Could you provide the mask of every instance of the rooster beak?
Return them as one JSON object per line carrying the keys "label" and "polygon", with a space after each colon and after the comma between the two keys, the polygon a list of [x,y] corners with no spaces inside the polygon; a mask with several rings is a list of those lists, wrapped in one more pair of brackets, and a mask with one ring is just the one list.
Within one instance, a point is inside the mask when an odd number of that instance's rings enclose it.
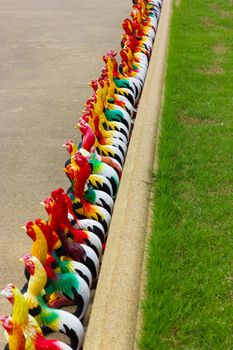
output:
{"label": "rooster beak", "polygon": [[0,293],[1,296],[6,297],[7,297],[7,295],[5,289],[3,289]]}
{"label": "rooster beak", "polygon": [[45,208],[45,204],[42,200],[42,202],[40,202],[40,205],[44,206]]}
{"label": "rooster beak", "polygon": [[78,123],[73,127],[76,129],[80,127],[80,124]]}
{"label": "rooster beak", "polygon": [[17,261],[24,263],[24,261],[22,257]]}
{"label": "rooster beak", "polygon": [[26,233],[27,231],[26,226],[22,226],[22,228]]}
{"label": "rooster beak", "polygon": [[66,147],[66,144],[62,144],[62,147]]}

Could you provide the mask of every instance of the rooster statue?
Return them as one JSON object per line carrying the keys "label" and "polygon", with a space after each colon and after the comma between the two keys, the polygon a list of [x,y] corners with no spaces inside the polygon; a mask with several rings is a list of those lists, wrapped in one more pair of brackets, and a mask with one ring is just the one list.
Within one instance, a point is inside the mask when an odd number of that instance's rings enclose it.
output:
{"label": "rooster statue", "polygon": [[[141,94],[142,88],[142,81],[139,79],[134,78],[136,77],[130,77],[128,76],[126,77],[119,72],[118,64],[115,57],[116,53],[113,51],[108,51],[103,57],[103,61],[105,62],[107,75],[108,79],[110,83],[109,93],[114,96],[115,96],[122,101],[122,99],[121,95],[113,95],[114,91],[117,91],[117,89],[124,89],[128,91],[129,92],[130,91],[133,96],[135,101],[133,105],[134,106],[137,101],[139,100]],[[124,102],[126,99],[125,105],[127,105],[130,110],[130,116],[132,117],[135,110],[133,107],[129,107],[129,101],[125,97]]]}
{"label": "rooster statue", "polygon": [[[58,288],[60,293],[62,293],[62,288],[64,282],[68,283],[70,289],[73,290],[68,299],[72,300],[77,306],[76,316],[77,314],[79,316],[84,314],[88,304],[89,300],[89,287],[86,281],[86,278],[80,276],[87,276],[88,280],[90,279],[89,274],[86,273],[86,269],[84,264],[78,263],[77,269],[74,274],[73,271],[75,269],[74,264],[70,261],[63,261],[59,259],[55,251],[50,250],[48,255],[48,242],[39,226],[33,223],[29,222],[26,227],[27,227],[27,234],[33,239],[32,252],[33,256],[37,257],[41,263],[44,267],[47,274],[48,280],[46,286],[46,292],[48,289],[48,294],[52,294]],[[94,271],[93,275],[95,276],[96,270],[94,266]],[[64,293],[66,293],[66,286],[64,286]],[[92,264],[90,264],[91,269],[93,269]],[[73,272],[68,272],[67,269],[68,269]],[[70,263],[71,267],[68,267]],[[71,297],[73,294],[73,298]]]}
{"label": "rooster statue", "polygon": [[13,307],[11,320],[14,324],[14,327],[12,328],[10,323],[7,323],[5,317],[2,317],[1,320],[2,326],[4,322],[6,332],[5,334],[8,344],[4,349],[10,349],[18,350],[17,345],[21,350],[21,346],[24,349],[34,349],[30,347],[30,341],[29,336],[31,327],[35,329],[38,333],[42,333],[41,332],[40,328],[34,318],[28,314],[28,307],[24,298],[19,289],[12,284],[8,284],[1,292],[0,295],[8,299]]}
{"label": "rooster statue", "polygon": [[4,349],[15,350],[72,350],[72,348],[63,342],[57,340],[47,339],[36,329],[28,325],[27,327],[23,327],[15,322],[12,317],[5,315],[0,315],[0,323],[3,327],[7,335],[6,336],[8,342],[8,346]]}
{"label": "rooster statue", "polygon": [[5,350],[7,349],[12,350],[25,350],[26,348],[26,341],[23,330],[22,331],[22,326],[15,323],[12,319],[12,317],[9,317],[5,315],[1,315],[0,318],[0,323],[3,327],[5,330],[5,337],[9,345],[5,347]]}
{"label": "rooster statue", "polygon": [[[69,234],[77,235],[81,231],[85,231],[80,235],[84,237],[84,233],[86,234],[85,239],[85,243],[91,246],[95,243],[92,240],[93,235],[91,233],[95,234],[103,243],[103,238],[106,235],[103,226],[99,222],[90,219],[86,219],[78,220],[73,210],[72,201],[62,188],[59,188],[51,193],[51,197],[47,197],[43,203],[44,206],[49,216],[55,215],[55,209],[53,197],[52,193],[59,193],[59,201],[62,206],[62,216],[57,212],[59,220],[55,221],[57,223],[53,230],[60,228],[64,228],[65,232]],[[46,223],[39,219],[36,223],[40,226],[46,237],[51,235],[52,228]],[[55,234],[56,238],[50,246],[52,249],[57,240],[58,235]],[[96,247],[98,250],[100,248]]]}
{"label": "rooster statue", "polygon": [[[31,315],[34,316],[40,326],[45,326],[45,332],[54,331],[54,332],[58,331],[64,334],[69,338],[72,349],[79,349],[83,339],[83,327],[78,317],[73,314],[66,311],[53,308],[50,308],[47,304],[47,295],[44,290],[47,282],[47,275],[45,270],[40,262],[37,258],[28,255],[23,257],[22,260],[30,275],[27,292],[23,295],[26,301]],[[64,295],[66,292],[66,297],[73,300],[76,294],[76,300],[84,304],[82,300],[78,298],[76,292],[77,288],[72,287],[69,279],[63,278],[65,279],[57,281],[55,290],[58,291]],[[85,310],[81,314],[78,312],[80,319],[85,315]],[[50,287],[45,289],[51,288],[53,293],[54,289]],[[83,304],[83,310],[85,307]]]}
{"label": "rooster statue", "polygon": [[[91,128],[93,133],[88,136],[90,137],[83,140],[84,141],[82,146],[87,149],[86,146],[90,149],[91,139],[93,145],[95,142],[95,147],[99,144],[105,144],[104,140],[101,136],[100,132],[111,130],[117,133],[113,133],[114,137],[120,139],[123,143],[125,138],[128,143],[129,135],[129,130],[125,124],[121,121],[115,121],[108,119],[105,113],[105,102],[108,96],[106,93],[102,94],[102,83],[103,79],[101,79],[99,83],[96,84],[92,83],[92,86],[94,86],[94,94],[87,102],[85,106],[84,113],[80,119],[87,122]],[[117,151],[117,147],[112,150],[112,156],[120,161],[121,156]],[[125,104],[117,99],[118,104],[122,106]],[[121,142],[119,144],[125,148]],[[78,124],[78,125],[80,129],[80,125]]]}
{"label": "rooster statue", "polygon": [[[59,261],[59,267],[61,272],[72,272],[77,274],[81,276],[89,285],[92,280],[91,274],[89,270],[83,263],[79,262],[70,261],[56,260],[57,255],[56,250],[56,245],[58,249],[60,242],[58,236],[52,233],[47,223],[40,219],[37,219],[34,224],[33,222],[28,222],[26,226],[24,227],[27,234],[33,241],[31,252],[32,255],[37,257],[41,262],[45,268],[48,274],[52,278],[54,275],[53,270],[47,262],[49,255],[47,254],[52,254],[53,258],[57,261]],[[26,271],[26,278],[28,279],[29,277]],[[54,263],[55,268],[57,268],[56,264]],[[26,288],[28,287],[24,287],[23,290]]]}
{"label": "rooster statue", "polygon": [[[104,106],[102,98],[104,98],[100,96],[97,90],[95,95],[94,95],[92,103],[89,103],[86,109],[87,115],[90,115],[90,113],[94,116],[99,116],[101,120],[101,123],[104,129],[108,131],[117,132],[115,136],[119,135],[117,136],[121,139],[123,138],[118,136],[120,135],[118,134],[122,134],[125,139],[126,137],[128,143],[130,135],[129,129],[122,122],[118,121],[109,121],[105,115],[104,112]],[[106,80],[109,85],[108,77],[103,77],[102,79]],[[121,95],[117,95],[119,99]],[[83,120],[83,115],[82,118]]]}
{"label": "rooster statue", "polygon": [[106,233],[103,227],[98,221],[90,219],[86,219],[78,220],[74,212],[72,202],[68,195],[66,194],[64,190],[60,188],[59,191],[60,191],[60,195],[64,198],[62,199],[64,207],[66,204],[66,209],[62,208],[66,214],[68,210],[68,218],[71,224],[75,229],[79,229],[95,233],[101,240],[102,243],[102,241],[101,237],[104,237]]}
{"label": "rooster statue", "polygon": [[91,203],[92,204],[100,206],[106,209],[109,213],[111,216],[113,210],[114,202],[111,196],[102,191],[93,189],[88,183],[89,178],[92,172],[91,161],[88,156],[89,156],[88,151],[83,153],[87,156],[85,157],[81,152],[77,152],[74,156],[75,162],[77,167],[73,168],[73,174],[75,173],[79,180],[79,182],[85,181],[86,186],[85,187],[84,193],[85,199]]}
{"label": "rooster statue", "polygon": [[[80,262],[88,268],[92,275],[93,279],[97,277],[99,269],[99,261],[98,256],[93,249],[86,244],[82,244],[78,243],[67,237],[66,232],[67,234],[66,227],[62,218],[65,213],[64,211],[65,207],[62,206],[62,201],[56,202],[52,197],[48,197],[44,202],[46,211],[48,215],[48,226],[53,233],[55,233],[58,238],[55,243],[51,248],[55,250],[57,255],[60,257],[65,256],[70,259]],[[98,246],[95,248],[101,250],[102,246],[100,241],[96,235],[94,242],[93,239],[91,243],[98,242]]]}
{"label": "rooster statue", "polygon": [[[90,152],[92,145],[96,150],[100,156],[104,157],[108,157],[112,158],[114,163],[116,163],[121,170],[124,163],[124,150],[120,150],[118,147],[111,144],[104,143],[96,137],[93,131],[89,125],[89,116],[83,115],[78,124],[79,128],[83,135],[81,146],[83,148]],[[114,129],[115,126],[119,133],[120,132],[124,131],[123,135],[128,138],[129,136],[129,131],[125,125],[121,122],[115,121],[110,121],[107,119],[105,119],[108,127],[112,127]],[[95,141],[93,142],[85,142],[90,139]],[[100,117],[103,118],[103,112]],[[95,137],[93,140],[93,136]],[[104,123],[105,126],[105,120]]]}
{"label": "rooster statue", "polygon": [[[88,181],[89,185],[94,189],[100,190],[103,191],[113,197],[113,191],[112,186],[109,180],[105,177],[101,175],[97,174],[91,174]],[[65,165],[65,171],[71,167],[70,165],[71,163],[74,167],[76,165],[74,160],[72,162],[73,157],[78,150],[78,148],[72,140],[67,140],[63,146],[65,147],[70,157],[66,162]]]}
{"label": "rooster statue", "polygon": [[81,175],[83,176],[79,176],[80,172],[79,173],[79,168],[75,168],[67,170],[72,183],[72,187],[68,190],[68,194],[73,204],[73,208],[76,215],[79,219],[86,218],[93,219],[100,222],[104,228],[106,233],[107,232],[110,224],[111,216],[109,212],[103,207],[95,205],[89,202],[85,198],[85,187],[90,173],[82,172]]}
{"label": "rooster statue", "polygon": [[[83,341],[84,330],[82,325],[78,318],[68,312],[61,310],[51,309],[47,307],[44,301],[40,304],[35,295],[37,292],[37,288],[41,289],[42,279],[46,280],[46,274],[42,273],[41,278],[38,279],[38,287],[35,283],[30,295],[29,291],[23,296],[21,292],[13,284],[9,284],[1,291],[1,295],[8,299],[13,306],[12,315],[12,319],[23,331],[26,338],[26,349],[31,349],[27,344],[30,340],[30,329],[35,329],[37,333],[43,334],[37,322],[48,327],[45,329],[50,329],[61,332],[69,337],[72,349],[79,349]],[[31,306],[37,319],[28,313]],[[43,294],[42,293],[38,299],[43,298]],[[28,268],[33,269],[32,265]]]}
{"label": "rooster statue", "polygon": [[[81,120],[79,124],[83,137],[79,150],[87,159],[91,167],[91,173],[88,179],[88,184],[94,188],[96,187],[96,181],[98,184],[100,178],[105,187],[96,188],[103,191],[110,195],[111,197],[115,198],[119,184],[120,179],[122,171],[121,165],[113,158],[99,155],[96,150],[93,143],[90,143],[88,147],[85,141],[89,136],[93,134],[92,130],[85,121]],[[78,152],[73,150],[76,149],[76,145],[72,142],[70,142],[68,147],[66,148],[70,156],[70,160],[67,164],[65,171],[67,175],[71,182],[73,178],[72,173],[76,168],[78,171],[78,166],[75,160],[75,154]],[[98,159],[99,167],[94,167],[91,160],[93,158]]]}
{"label": "rooster statue", "polygon": [[[127,152],[127,148],[128,140],[125,135],[117,131],[112,130],[108,130],[104,128],[105,123],[105,119],[103,118],[103,114],[99,116],[90,109],[80,118],[80,122],[76,125],[80,128],[84,127],[83,131],[85,131],[85,121],[92,130],[93,135],[95,135],[95,141],[94,146],[96,149],[99,145],[104,146],[112,146],[118,148],[122,154],[125,159],[125,157]],[[85,140],[89,138],[83,137],[80,147],[90,151],[92,144],[86,145]],[[116,164],[116,159],[115,162]]]}
{"label": "rooster statue", "polygon": [[[107,164],[107,163],[102,161],[102,157],[98,155],[94,152],[92,147],[86,148],[82,147],[79,151],[85,156],[86,156],[88,160],[91,167],[92,174],[96,174],[104,176],[109,180],[111,184],[113,189],[113,194],[115,198],[116,194],[116,193],[119,186],[119,177],[118,173],[115,169],[115,166]],[[89,126],[88,123],[83,120],[81,120],[79,124],[80,125],[80,129],[84,136],[84,139],[89,137],[90,134],[93,134],[93,132]],[[98,152],[99,147],[96,147],[96,151]],[[109,145],[104,145],[107,147],[112,147]],[[113,148],[109,148],[110,150]],[[75,157],[75,153],[73,157]]]}
{"label": "rooster statue", "polygon": [[[89,153],[85,151],[84,150],[85,157],[81,152],[77,152],[73,157],[77,166],[77,167],[73,168],[73,173],[74,175],[75,173],[78,178],[79,183],[85,182],[87,188],[85,192],[85,199],[88,200],[91,204],[95,204],[96,205],[101,206],[106,209],[109,213],[110,214],[112,214],[112,211],[114,204],[112,197],[102,191],[98,190],[95,190],[89,186],[88,185],[88,181],[90,176],[92,172],[93,166],[92,167],[94,155],[89,155]],[[108,167],[112,170],[108,165],[105,165],[105,168]],[[114,178],[110,179],[114,181]],[[75,180],[74,183],[75,185]]]}
{"label": "rooster statue", "polygon": [[[63,229],[64,233],[68,236],[73,238],[77,242],[81,244],[86,244],[92,248],[100,258],[102,254],[102,247],[101,242],[97,234],[93,232],[86,230],[78,229],[73,226],[72,225],[69,219],[69,209],[67,203],[67,197],[64,192],[65,191],[61,188],[58,189],[51,192],[51,199],[53,199],[52,208],[52,212],[50,209],[50,218],[56,222],[52,229],[56,231],[56,230]],[[112,198],[108,205],[112,208],[113,204]],[[81,246],[85,249],[85,246]],[[100,192],[102,191],[97,191]],[[71,205],[72,207],[72,202]]]}

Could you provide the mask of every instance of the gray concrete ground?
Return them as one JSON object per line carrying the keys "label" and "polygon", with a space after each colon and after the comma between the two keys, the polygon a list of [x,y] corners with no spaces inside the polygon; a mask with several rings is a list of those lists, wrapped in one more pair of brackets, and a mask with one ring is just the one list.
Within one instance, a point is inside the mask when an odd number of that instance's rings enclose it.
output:
{"label": "gray concrete ground", "polygon": [[[68,183],[63,172],[63,165],[66,159],[65,151],[61,146],[67,138],[79,139],[79,135],[73,126],[81,115],[82,106],[91,93],[87,83],[92,79],[98,77],[102,64],[100,58],[109,48],[118,50],[121,32],[120,24],[129,13],[131,6],[131,0],[68,0],[0,0],[0,160],[1,164],[0,181],[0,198],[1,202],[0,219],[0,290],[10,281],[21,287],[24,280],[22,273],[23,269],[18,260],[24,254],[30,252],[30,240],[20,228],[28,221],[40,217],[46,217],[39,203],[54,189],[61,186],[67,188]],[[0,314],[10,311],[7,301],[0,299]],[[0,329],[0,347],[4,344],[2,329]]]}

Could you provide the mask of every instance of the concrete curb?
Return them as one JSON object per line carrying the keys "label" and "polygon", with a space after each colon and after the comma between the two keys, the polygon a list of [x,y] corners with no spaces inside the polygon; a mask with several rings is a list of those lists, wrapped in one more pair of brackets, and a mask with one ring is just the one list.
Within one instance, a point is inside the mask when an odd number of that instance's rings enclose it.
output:
{"label": "concrete curb", "polygon": [[154,165],[156,138],[161,105],[168,38],[170,23],[172,0],[164,0],[159,26],[154,45],[148,72],[139,106],[136,120],[130,143],[118,194],[111,223],[106,250],[104,256],[100,275],[84,344],[84,350],[130,350],[134,348],[136,333],[140,296],[142,268],[148,219],[150,192],[150,175],[149,171],[153,169]]}

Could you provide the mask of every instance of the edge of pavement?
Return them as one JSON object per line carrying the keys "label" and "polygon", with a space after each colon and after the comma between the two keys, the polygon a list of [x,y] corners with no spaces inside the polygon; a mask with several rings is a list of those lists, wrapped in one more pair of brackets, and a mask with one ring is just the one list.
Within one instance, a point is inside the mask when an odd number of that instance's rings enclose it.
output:
{"label": "edge of pavement", "polygon": [[84,344],[83,350],[128,350],[137,349],[137,338],[141,324],[140,303],[144,288],[145,277],[145,258],[144,253],[148,229],[148,219],[150,206],[151,186],[151,173],[155,165],[155,154],[161,110],[168,43],[172,5],[172,0],[164,0],[163,6],[147,74],[127,155],[111,222],[108,239],[91,313]]}

